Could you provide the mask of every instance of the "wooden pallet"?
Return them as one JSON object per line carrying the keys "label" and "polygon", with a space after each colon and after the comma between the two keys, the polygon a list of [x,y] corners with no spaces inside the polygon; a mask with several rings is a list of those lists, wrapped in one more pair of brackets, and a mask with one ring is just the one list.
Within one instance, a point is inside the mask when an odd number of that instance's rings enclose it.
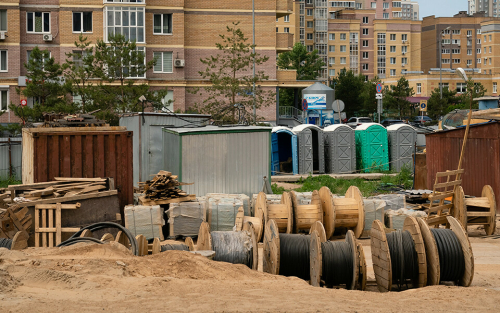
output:
{"label": "wooden pallet", "polygon": [[55,204],[39,204],[35,206],[35,247],[40,247],[40,238],[41,240],[41,247],[51,247],[56,246],[62,242],[62,232],[78,232],[81,228],[65,228],[61,227],[61,214],[63,209],[77,209],[80,207],[80,203],[72,204],[64,204],[59,203]]}

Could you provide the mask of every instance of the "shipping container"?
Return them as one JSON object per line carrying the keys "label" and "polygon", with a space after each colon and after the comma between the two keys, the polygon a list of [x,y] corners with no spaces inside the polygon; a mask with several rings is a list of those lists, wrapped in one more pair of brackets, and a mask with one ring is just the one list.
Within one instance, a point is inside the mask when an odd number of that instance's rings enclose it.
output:
{"label": "shipping container", "polygon": [[123,210],[125,205],[133,203],[133,192],[132,173],[133,169],[132,154],[132,132],[127,130],[123,127],[66,127],[62,128],[23,128],[22,180],[23,184],[52,181],[56,177],[81,177],[85,178],[104,177],[110,177],[114,179],[115,186],[118,191],[120,206]]}
{"label": "shipping container", "polygon": [[326,173],[334,173],[338,174],[343,173],[352,173],[356,171],[356,156],[355,133],[352,128],[344,124],[336,124],[324,128],[325,152],[325,167]]}
{"label": "shipping container", "polygon": [[187,183],[195,183],[191,185],[181,186],[184,191],[199,196],[203,196],[208,193],[245,194],[249,196],[262,190],[264,177],[270,178],[271,172],[271,128],[250,126],[224,127],[209,126],[197,128],[163,128],[164,169],[178,176],[178,180]]}
{"label": "shipping container", "polygon": [[163,169],[162,127],[182,127],[186,126],[193,127],[203,126],[212,117],[209,115],[191,114],[157,113],[146,112],[144,113],[136,113],[129,115],[120,117],[120,126],[125,126],[129,131],[133,131],[133,161],[135,165],[133,171],[133,182],[134,186],[138,186],[138,182],[144,182],[150,179],[161,170]]}

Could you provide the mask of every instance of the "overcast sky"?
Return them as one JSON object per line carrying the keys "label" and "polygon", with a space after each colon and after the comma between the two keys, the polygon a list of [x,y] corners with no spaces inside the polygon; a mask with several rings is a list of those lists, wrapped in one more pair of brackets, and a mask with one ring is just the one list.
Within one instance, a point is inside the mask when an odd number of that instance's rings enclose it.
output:
{"label": "overcast sky", "polygon": [[468,11],[468,0],[416,0],[420,5],[420,19],[421,19],[427,16],[434,15],[437,17],[450,17],[456,14],[460,11]]}

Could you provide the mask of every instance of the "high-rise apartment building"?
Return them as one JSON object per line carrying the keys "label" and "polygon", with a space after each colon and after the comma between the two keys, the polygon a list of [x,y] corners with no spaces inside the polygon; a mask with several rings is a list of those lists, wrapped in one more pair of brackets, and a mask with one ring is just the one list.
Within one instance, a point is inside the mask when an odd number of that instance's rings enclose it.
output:
{"label": "high-rise apartment building", "polygon": [[498,0],[468,0],[468,11],[470,15],[474,14],[475,13],[483,12],[487,15],[485,16],[494,17],[500,17],[500,1]]}

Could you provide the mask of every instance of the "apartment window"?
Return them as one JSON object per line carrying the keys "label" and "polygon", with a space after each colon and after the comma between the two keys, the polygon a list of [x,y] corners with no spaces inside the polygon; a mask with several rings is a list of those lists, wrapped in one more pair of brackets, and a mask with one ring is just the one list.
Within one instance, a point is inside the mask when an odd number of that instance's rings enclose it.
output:
{"label": "apartment window", "polygon": [[493,93],[497,93],[497,82],[493,82]]}
{"label": "apartment window", "polygon": [[362,58],[364,59],[368,59],[369,57],[369,53],[367,52],[362,52]]}
{"label": "apartment window", "polygon": [[330,65],[334,65],[335,63],[335,57],[329,57],[329,63]]}
{"label": "apartment window", "polygon": [[468,39],[467,42],[467,46],[472,46],[472,40]]}
{"label": "apartment window", "polygon": [[390,39],[391,41],[395,41],[396,39],[396,34],[390,34]]}
{"label": "apartment window", "polygon": [[330,69],[329,72],[329,76],[335,76],[335,69]]}
{"label": "apartment window", "polygon": [[481,48],[477,48],[476,51],[477,54],[480,54],[481,52]]}
{"label": "apartment window", "polygon": [[0,50],[0,71],[3,72],[7,72],[8,70],[8,51],[6,50]]}
{"label": "apartment window", "polygon": [[390,60],[390,64],[396,64],[396,58],[395,57],[391,57]]}
{"label": "apartment window", "polygon": [[153,33],[156,34],[171,34],[172,32],[172,14],[154,14],[154,22]]}
{"label": "apartment window", "polygon": [[488,36],[484,35],[484,42],[487,42],[487,37]]}
{"label": "apartment window", "polygon": [[450,64],[450,59],[442,59],[441,63],[444,64]]}
{"label": "apartment window", "polygon": [[82,32],[92,32],[92,12],[73,12],[73,32],[81,33]]}
{"label": "apartment window", "polygon": [[492,35],[489,35],[489,40],[491,43],[492,39]]}
{"label": "apartment window", "polygon": [[313,40],[313,34],[311,33],[307,33],[307,40]]}
{"label": "apartment window", "polygon": [[417,88],[417,92],[415,93],[420,94],[421,94],[422,88],[422,87],[421,83],[418,83],[416,84]]}
{"label": "apartment window", "polygon": [[481,29],[477,29],[477,34],[481,34]]}
{"label": "apartment window", "polygon": [[154,66],[153,71],[156,73],[172,73],[173,71],[173,63],[172,52],[155,52],[154,51],[153,56],[156,61],[156,63]]}
{"label": "apartment window", "polygon": [[492,63],[492,58],[489,58],[488,61],[489,65],[493,64]]}
{"label": "apartment window", "polygon": [[460,54],[460,49],[452,49],[452,53],[455,54]]}
{"label": "apartment window", "polygon": [[0,112],[3,111],[7,111],[8,109],[8,90],[0,90]]}
{"label": "apartment window", "polygon": [[455,35],[460,35],[461,34],[461,30],[452,30],[452,34]]}
{"label": "apartment window", "polygon": [[482,48],[484,49],[484,54],[488,53],[487,52],[487,47]]}
{"label": "apartment window", "polygon": [[362,20],[363,24],[368,24],[369,22],[369,21],[368,17],[363,17]]}
{"label": "apartment window", "polygon": [[442,51],[442,54],[449,54],[450,53],[450,49],[442,49],[441,53]]}
{"label": "apartment window", "polygon": [[[108,35],[115,34],[123,34],[127,40],[134,41],[141,43],[145,43],[145,20],[144,7],[130,7],[112,6],[110,7],[105,7],[105,15],[106,21],[105,20],[106,29],[105,34],[107,42]],[[165,21],[163,17],[163,29],[165,26]]]}
{"label": "apartment window", "polygon": [[401,37],[402,41],[407,41],[407,34],[402,34]]}
{"label": "apartment window", "polygon": [[443,34],[445,35],[449,35],[450,34],[450,30],[449,29],[445,29],[444,31],[443,29]]}
{"label": "apartment window", "polygon": [[481,40],[479,37],[476,42],[478,43],[476,44],[481,44]]}
{"label": "apartment window", "polygon": [[471,66],[472,64],[472,60],[468,59],[466,64],[468,65],[466,66]]}
{"label": "apartment window", "polygon": [[340,40],[346,40],[346,33],[341,33],[340,36]]}
{"label": "apartment window", "polygon": [[407,63],[407,58],[405,57],[404,56],[401,60],[402,65],[406,65]]}
{"label": "apartment window", "polygon": [[356,9],[362,9],[362,3],[356,3]]}
{"label": "apartment window", "polygon": [[368,29],[367,28],[363,28],[362,30],[362,34],[364,35],[368,35]]}
{"label": "apartment window", "polygon": [[329,45],[329,52],[335,52],[335,45]]}
{"label": "apartment window", "polygon": [[453,64],[460,64],[461,63],[461,59],[453,59]]}
{"label": "apartment window", "polygon": [[329,40],[335,40],[335,34],[334,33],[330,33],[329,36]]}
{"label": "apartment window", "polygon": [[312,16],[313,14],[313,9],[308,9],[306,10],[307,16]]}
{"label": "apartment window", "polygon": [[369,69],[369,68],[368,64],[364,63],[363,65],[362,63],[362,70],[366,70],[365,71]]}
{"label": "apartment window", "polygon": [[[129,67],[132,69],[130,70],[139,69],[139,66],[133,65],[131,65],[131,66],[123,68],[123,72],[126,74],[128,74],[127,77],[130,78],[144,78],[146,77],[146,73],[144,72],[141,76],[140,74],[140,77],[138,73],[133,73],[128,69]],[[145,51],[145,47],[136,47],[136,50],[137,52],[142,54],[144,62],[144,67],[146,64]]]}
{"label": "apartment window", "polygon": [[393,3],[392,1],[393,7],[399,7],[400,9],[401,5],[401,2],[397,1],[399,2],[394,1]]}
{"label": "apartment window", "polygon": [[3,9],[5,10],[0,10],[0,31],[7,31],[7,10]]}
{"label": "apartment window", "polygon": [[390,69],[390,76],[394,77],[395,75],[396,77],[396,70],[394,69]]}
{"label": "apartment window", "polygon": [[383,9],[388,9],[389,7],[389,3],[385,2],[383,4]]}
{"label": "apartment window", "polygon": [[346,57],[341,57],[340,60],[341,65],[342,64],[346,64]]}
{"label": "apartment window", "polygon": [[278,27],[276,27],[276,31],[278,34],[279,29],[278,31]]}
{"label": "apartment window", "polygon": [[396,51],[396,46],[390,46],[390,51],[391,53],[395,53]]}
{"label": "apartment window", "polygon": [[307,28],[313,28],[313,21],[307,21]]}
{"label": "apartment window", "polygon": [[340,48],[340,52],[346,52],[346,46],[345,45],[341,45]]}
{"label": "apartment window", "polygon": [[368,47],[368,40],[363,40],[362,43],[363,48],[364,47]]}
{"label": "apartment window", "polygon": [[456,89],[457,93],[464,93],[466,92],[467,84],[468,83],[457,83],[457,85]]}
{"label": "apartment window", "polygon": [[401,53],[402,51],[403,55],[407,53],[407,51],[408,47],[406,46],[402,46],[401,49]]}
{"label": "apartment window", "polygon": [[389,19],[389,13],[383,13],[383,19]]}
{"label": "apartment window", "polygon": [[472,49],[467,49],[467,55],[472,55]]}
{"label": "apartment window", "polygon": [[490,55],[492,52],[492,47],[490,45],[489,50]]}
{"label": "apartment window", "polygon": [[285,15],[284,18],[284,22],[289,22],[289,15]]}
{"label": "apartment window", "polygon": [[289,33],[289,27],[284,27],[284,33]]}
{"label": "apartment window", "polygon": [[376,2],[371,2],[371,7],[372,9],[376,8]]}
{"label": "apartment window", "polygon": [[313,0],[306,0],[306,4],[312,4],[313,2]]}
{"label": "apartment window", "polygon": [[481,58],[478,58],[477,61],[478,64],[481,64]]}
{"label": "apartment window", "polygon": [[48,12],[27,12],[27,32],[30,33],[50,33],[50,13]]}
{"label": "apartment window", "polygon": [[313,52],[313,45],[308,45],[306,46],[307,52]]}
{"label": "apartment window", "polygon": [[441,88],[441,85],[443,89],[449,89],[449,83],[442,83],[444,84],[438,83],[438,87]]}

